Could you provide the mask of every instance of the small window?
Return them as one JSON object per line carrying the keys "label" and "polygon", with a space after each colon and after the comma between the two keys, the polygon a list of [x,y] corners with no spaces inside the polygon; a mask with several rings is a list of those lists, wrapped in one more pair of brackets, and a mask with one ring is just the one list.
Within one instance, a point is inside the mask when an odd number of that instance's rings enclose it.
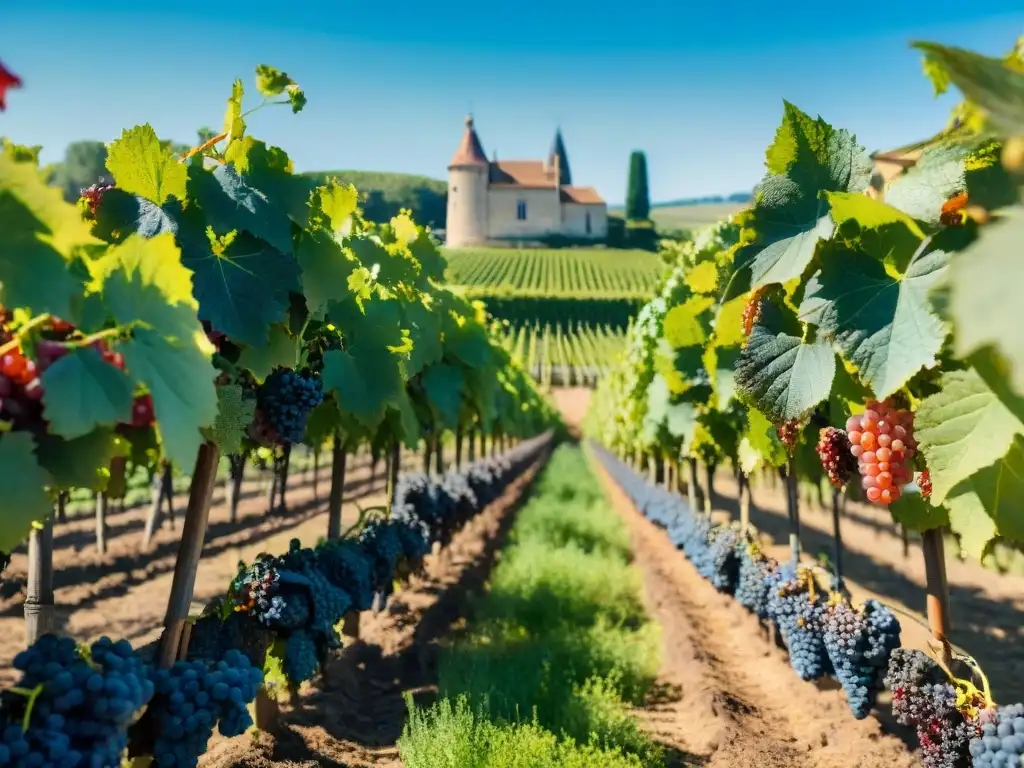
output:
{"label": "small window", "polygon": [[585,230],[587,234],[592,234],[592,228],[591,215],[588,210],[585,214]]}
{"label": "small window", "polygon": [[457,186],[453,186],[452,188],[452,192],[454,193],[457,192]]}
{"label": "small window", "polygon": [[526,201],[520,199],[517,203],[517,219],[524,222],[527,218],[527,206]]}

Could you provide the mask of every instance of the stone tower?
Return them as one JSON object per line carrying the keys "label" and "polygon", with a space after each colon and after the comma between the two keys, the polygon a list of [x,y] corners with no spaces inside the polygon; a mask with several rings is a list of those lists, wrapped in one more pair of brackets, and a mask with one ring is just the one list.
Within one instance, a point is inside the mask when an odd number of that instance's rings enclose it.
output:
{"label": "stone tower", "polygon": [[488,238],[488,188],[490,164],[487,160],[470,114],[466,119],[463,137],[449,165],[446,237],[446,245],[453,248],[484,244]]}
{"label": "stone tower", "polygon": [[548,168],[553,168],[557,165],[559,172],[558,184],[563,185],[572,185],[571,172],[563,137],[559,128],[556,132],[546,163]]}

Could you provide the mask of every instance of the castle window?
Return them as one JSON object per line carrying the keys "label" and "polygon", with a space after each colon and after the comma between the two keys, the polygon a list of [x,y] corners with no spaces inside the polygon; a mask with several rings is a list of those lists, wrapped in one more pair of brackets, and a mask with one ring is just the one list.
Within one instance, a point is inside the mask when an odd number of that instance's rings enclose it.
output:
{"label": "castle window", "polygon": [[591,215],[588,210],[585,214],[585,231],[588,235],[592,233],[592,228]]}
{"label": "castle window", "polygon": [[457,186],[453,186],[452,188],[452,192],[454,193],[457,192]]}
{"label": "castle window", "polygon": [[517,219],[524,222],[527,218],[527,208],[526,201],[520,199],[517,203]]}

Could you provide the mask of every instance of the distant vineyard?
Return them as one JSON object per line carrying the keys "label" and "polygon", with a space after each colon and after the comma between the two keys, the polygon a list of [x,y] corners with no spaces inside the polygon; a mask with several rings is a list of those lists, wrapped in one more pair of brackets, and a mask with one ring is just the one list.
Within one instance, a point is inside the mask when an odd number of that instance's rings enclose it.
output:
{"label": "distant vineyard", "polygon": [[544,386],[594,386],[615,362],[624,349],[626,332],[608,325],[594,324],[579,324],[568,329],[552,324],[532,323],[509,327],[503,343],[519,364]]}
{"label": "distant vineyard", "polygon": [[448,261],[446,276],[449,283],[467,287],[475,295],[531,296],[544,297],[571,295],[584,298],[612,298],[639,297],[652,292],[662,267],[657,254],[645,251],[562,249],[547,249],[520,250],[497,248],[470,248],[446,251],[445,256]]}

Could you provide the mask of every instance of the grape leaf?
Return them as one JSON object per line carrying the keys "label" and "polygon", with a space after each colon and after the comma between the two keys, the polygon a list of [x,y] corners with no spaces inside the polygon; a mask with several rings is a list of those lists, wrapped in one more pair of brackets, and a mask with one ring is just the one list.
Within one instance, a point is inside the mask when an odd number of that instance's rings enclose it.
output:
{"label": "grape leaf", "polygon": [[970,148],[959,144],[941,144],[926,148],[915,165],[888,185],[885,191],[885,200],[887,204],[902,211],[916,219],[933,226],[938,226],[943,206],[947,200],[966,190],[965,162],[970,152]]}
{"label": "grape leaf", "polygon": [[271,203],[263,192],[249,185],[232,165],[219,165],[211,172],[191,166],[188,181],[188,194],[197,201],[205,214],[208,221],[219,235],[236,230],[244,231],[268,243],[281,253],[290,256],[293,251],[291,221],[283,210]]}
{"label": "grape leaf", "polygon": [[401,304],[404,327],[408,327],[414,337],[414,345],[406,365],[406,373],[408,377],[415,376],[427,366],[441,360],[443,349],[441,334],[442,330],[442,321],[438,314],[417,298]]}
{"label": "grape leaf", "polygon": [[163,146],[149,123],[123,131],[121,136],[108,147],[106,166],[116,181],[116,186],[124,192],[141,196],[161,206],[171,196],[183,201],[186,199],[187,166],[179,162],[168,147]]}
{"label": "grape leaf", "polygon": [[8,308],[28,308],[34,313],[49,313],[66,318],[71,316],[73,298],[81,294],[81,284],[73,275],[64,257],[73,245],[95,242],[85,226],[77,209],[63,201],[60,191],[45,184],[37,168],[30,162],[17,162],[7,154],[0,154],[0,249],[0,302]]}
{"label": "grape leaf", "polygon": [[304,229],[296,240],[296,257],[302,269],[302,283],[308,308],[314,314],[325,310],[331,301],[342,301],[352,293],[347,284],[358,263],[348,255],[330,233],[324,230],[309,231]]}
{"label": "grape leaf", "polygon": [[869,255],[838,245],[822,258],[822,268],[809,280],[799,312],[802,320],[817,325],[822,335],[834,339],[844,357],[856,366],[862,378],[880,399],[892,394],[922,368],[934,366],[947,330],[930,309],[929,293],[949,264],[949,253],[939,249],[929,250],[930,241],[926,241],[912,260],[903,276],[894,278],[887,273],[883,265]]}
{"label": "grape leaf", "polygon": [[679,441],[681,453],[688,453],[697,425],[697,411],[695,405],[689,401],[674,402],[666,380],[660,376],[655,376],[647,392],[647,413],[645,419],[646,425],[654,435],[662,429],[675,441]]}
{"label": "grape leaf", "polygon": [[82,347],[69,352],[54,363],[42,374],[41,379],[45,391],[43,399],[45,416],[50,425],[50,432],[66,439],[72,439],[86,435],[97,427],[132,421],[133,384],[125,373],[103,359],[99,351],[90,347]]}
{"label": "grape leaf", "polygon": [[932,505],[922,497],[920,493],[904,492],[896,501],[889,505],[889,510],[894,520],[907,529],[918,532],[924,532],[949,525],[949,516],[946,508]]}
{"label": "grape leaf", "polygon": [[298,353],[298,340],[290,335],[287,328],[280,324],[270,326],[268,343],[261,347],[243,347],[237,364],[253,373],[257,380],[262,381],[277,367],[291,368],[295,366]]}
{"label": "grape leaf", "polygon": [[345,239],[344,244],[364,266],[376,270],[377,278],[380,283],[390,288],[403,284],[410,285],[415,284],[419,272],[417,263],[413,260],[406,249],[394,244],[389,247],[384,245],[376,235],[362,233]]}
{"label": "grape leaf", "polygon": [[735,382],[740,396],[775,422],[787,421],[802,418],[819,403],[829,397],[836,368],[835,355],[826,339],[805,341],[798,323],[788,308],[781,308],[773,302],[765,302],[758,322],[754,327],[736,365]]}
{"label": "grape leaf", "polygon": [[199,316],[233,339],[258,348],[267,344],[269,325],[280,320],[289,307],[289,291],[299,291],[299,269],[296,262],[264,242],[241,232],[218,256],[191,237],[182,246],[182,263],[194,273],[194,294],[199,303]]}
{"label": "grape leaf", "polygon": [[1003,357],[1008,365],[1010,381],[1016,392],[1024,394],[1024,334],[1019,333],[1019,304],[1024,292],[1024,271],[1019,268],[1024,252],[1024,206],[1016,206],[1004,221],[984,227],[978,240],[953,258],[949,272],[950,295],[948,310],[955,323],[954,348],[957,355],[963,359],[976,350],[991,346]]}
{"label": "grape leaf", "polygon": [[961,552],[963,556],[972,558],[980,562],[988,550],[988,546],[998,533],[995,523],[987,514],[976,494],[966,493],[959,496],[949,506],[948,513],[950,529],[959,536]]}
{"label": "grape leaf", "polygon": [[335,391],[341,410],[351,413],[357,422],[370,429],[376,428],[384,417],[387,406],[392,405],[397,406],[399,397],[404,388],[399,359],[387,349],[369,341],[357,341],[344,350],[331,350],[325,353],[322,380],[325,391]]}
{"label": "grape leaf", "polygon": [[26,539],[32,522],[47,519],[52,511],[52,503],[44,489],[51,481],[49,475],[39,464],[33,452],[35,446],[30,433],[20,432],[0,435],[0,481],[3,485],[5,510],[0,517],[0,551],[9,552]]}
{"label": "grape leaf", "polygon": [[827,200],[820,194],[827,191],[859,192],[866,188],[871,174],[871,164],[864,150],[848,132],[834,129],[820,118],[814,120],[789,103],[785,103],[783,121],[767,154],[768,175],[758,187],[754,204],[745,225],[757,235],[755,241],[740,248],[735,259],[740,267],[751,266],[752,288],[775,283],[784,283],[800,277],[812,259],[818,242],[831,236],[834,231]]}
{"label": "grape leaf", "polygon": [[977,373],[972,370],[945,372],[940,381],[940,391],[924,399],[915,412],[915,435],[926,458],[932,481],[932,504],[941,504],[951,489],[980,469],[993,463],[1005,455],[1016,435],[1024,435],[1024,426],[996,396]]}
{"label": "grape leaf", "polygon": [[309,225],[311,196],[316,188],[316,179],[292,173],[292,164],[286,153],[280,148],[267,146],[264,142],[246,136],[231,142],[224,156],[251,186],[260,191],[272,207],[285,211],[294,222],[304,229]]}
{"label": "grape leaf", "polygon": [[743,330],[742,316],[749,297],[741,295],[721,305],[718,309],[714,328],[715,342],[718,347],[740,347],[746,338]]}
{"label": "grape leaf", "polygon": [[152,330],[142,328],[136,330],[133,337],[119,347],[124,356],[126,368],[133,380],[146,386],[152,397],[155,415],[167,458],[180,468],[187,470],[193,466],[200,446],[204,441],[200,430],[214,424],[218,413],[218,404],[214,381],[216,371],[209,359],[195,343],[176,342],[162,337]]}
{"label": "grape leaf", "polygon": [[[950,490],[946,503],[952,516],[955,510],[958,520],[966,521],[971,525],[987,526],[992,523],[999,535],[1017,542],[1024,541],[1024,518],[1020,513],[1019,501],[1024,493],[1024,436],[1017,434],[1006,454],[993,464],[983,468]],[[970,533],[976,543],[982,536],[977,530]]]}
{"label": "grape leaf", "polygon": [[444,363],[437,363],[424,370],[422,377],[422,384],[432,411],[446,429],[453,429],[457,426],[462,403],[463,377],[461,369],[456,366]]}
{"label": "grape leaf", "polygon": [[422,436],[419,419],[417,415],[412,401],[404,388],[399,395],[395,410],[389,412],[405,446],[411,449],[417,448]]}
{"label": "grape leaf", "polygon": [[893,265],[900,272],[905,270],[925,235],[918,224],[907,214],[890,205],[861,194],[833,192],[827,194],[831,210],[830,214],[842,238],[880,261]]}
{"label": "grape leaf", "polygon": [[955,47],[920,42],[913,44],[925,53],[926,59],[933,70],[940,69],[945,73],[945,77],[959,88],[969,100],[985,110],[994,126],[1006,136],[1024,135],[1024,73],[1015,70],[1002,61]]}
{"label": "grape leaf", "polygon": [[252,422],[255,408],[255,399],[245,398],[242,387],[236,384],[216,387],[218,406],[216,419],[211,429],[206,430],[206,436],[219,447],[222,455],[237,454],[243,452],[243,437],[248,433],[248,428]]}
{"label": "grape leaf", "polygon": [[110,248],[106,254],[92,263],[92,273],[95,284],[100,287],[105,306],[109,314],[119,324],[127,326],[142,324],[174,339],[189,340],[202,329],[196,315],[196,302],[192,295],[192,272],[182,265],[180,253],[171,234],[165,233],[149,239],[134,235],[121,244]]}
{"label": "grape leaf", "polygon": [[116,457],[126,457],[133,447],[112,429],[100,428],[70,441],[53,435],[44,435],[39,440],[36,452],[40,465],[52,475],[54,488],[60,490],[70,490],[78,488],[100,491],[106,489],[110,476],[111,461]]}
{"label": "grape leaf", "polygon": [[337,401],[333,395],[325,396],[323,401],[310,412],[307,422],[305,439],[309,445],[316,449],[331,437],[340,432],[344,435],[346,423],[339,409]]}
{"label": "grape leaf", "polygon": [[467,366],[471,368],[485,369],[493,363],[493,353],[490,340],[484,327],[472,322],[465,322],[464,324],[450,323],[446,327],[444,337],[445,349]]}
{"label": "grape leaf", "polygon": [[441,252],[430,238],[425,229],[419,226],[417,238],[408,242],[408,247],[411,255],[420,264],[420,279],[430,278],[438,282],[444,281],[444,274],[447,267],[447,262]]}
{"label": "grape leaf", "polygon": [[693,296],[684,303],[674,307],[667,312],[663,321],[663,335],[666,342],[674,349],[697,346],[703,348],[711,331],[710,322],[703,314],[714,305],[714,301],[711,297],[701,296]]}
{"label": "grape leaf", "polygon": [[[777,430],[768,420],[766,416],[757,409],[747,409],[747,426],[740,446],[741,461],[744,451],[748,452],[745,460],[749,463],[753,462],[755,467],[759,464],[764,464],[771,467],[783,466],[789,458],[785,447],[778,436]],[[755,463],[753,456],[758,457]],[[750,470],[745,469],[749,475]]]}
{"label": "grape leaf", "polygon": [[712,294],[717,291],[718,283],[718,267],[713,261],[706,261],[697,264],[686,271],[684,279],[686,286],[696,294]]}

